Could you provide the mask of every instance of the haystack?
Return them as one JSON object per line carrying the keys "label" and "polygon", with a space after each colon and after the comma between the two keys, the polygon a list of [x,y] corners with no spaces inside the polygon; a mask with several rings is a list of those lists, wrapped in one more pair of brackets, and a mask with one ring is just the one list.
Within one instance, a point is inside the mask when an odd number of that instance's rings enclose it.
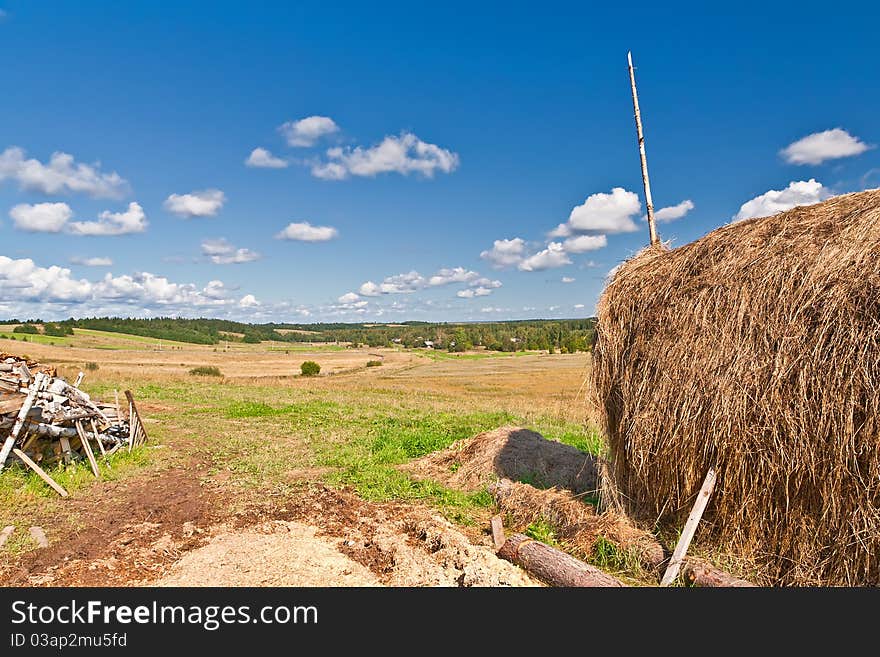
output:
{"label": "haystack", "polygon": [[593,370],[593,385],[609,442],[610,462],[606,486],[636,519],[681,527],[708,467],[715,466],[719,480],[699,534],[702,538],[754,560],[769,579],[781,584],[880,585],[880,189],[833,198],[820,204],[727,225],[690,244],[671,250],[649,248],[621,266],[600,298]]}

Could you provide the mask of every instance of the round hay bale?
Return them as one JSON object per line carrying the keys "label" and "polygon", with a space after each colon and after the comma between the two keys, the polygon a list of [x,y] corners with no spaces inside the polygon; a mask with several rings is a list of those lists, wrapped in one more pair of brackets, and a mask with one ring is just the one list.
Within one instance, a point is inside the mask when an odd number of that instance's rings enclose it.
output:
{"label": "round hay bale", "polygon": [[649,248],[619,267],[599,300],[597,338],[593,353],[593,389],[610,445],[607,491],[638,519],[681,527],[709,466],[715,466],[719,479],[698,536],[753,560],[770,580],[782,584],[833,585],[878,585],[880,579],[880,219],[880,189],[836,197],[819,204],[724,226],[692,243],[672,250]]}

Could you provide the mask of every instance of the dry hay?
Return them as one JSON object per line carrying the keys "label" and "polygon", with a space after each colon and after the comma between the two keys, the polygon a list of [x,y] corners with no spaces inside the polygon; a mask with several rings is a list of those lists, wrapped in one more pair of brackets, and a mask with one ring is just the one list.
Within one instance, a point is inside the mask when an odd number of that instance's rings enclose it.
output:
{"label": "dry hay", "polygon": [[724,226],[694,242],[673,250],[649,248],[621,266],[600,298],[592,382],[611,451],[608,488],[637,519],[681,525],[709,466],[716,466],[719,481],[700,533],[719,546],[755,560],[768,580],[782,584],[877,585],[880,579],[880,226],[880,189],[837,197],[817,205]]}
{"label": "dry hay", "polygon": [[663,548],[652,535],[631,525],[627,518],[613,511],[596,513],[593,507],[572,493],[554,488],[541,490],[527,484],[503,479],[488,487],[509,526],[516,531],[522,531],[532,523],[542,520],[551,525],[558,540],[571,552],[583,558],[589,558],[594,552],[597,542],[601,537],[635,556],[642,566],[650,570],[656,569],[666,558]]}
{"label": "dry hay", "polygon": [[594,492],[597,488],[596,458],[573,447],[546,439],[538,433],[519,427],[502,427],[455,443],[448,448],[429,454],[402,467],[416,477],[428,477],[453,488],[465,490],[478,490],[500,477],[516,480],[529,480],[542,487],[556,486],[578,493]]}

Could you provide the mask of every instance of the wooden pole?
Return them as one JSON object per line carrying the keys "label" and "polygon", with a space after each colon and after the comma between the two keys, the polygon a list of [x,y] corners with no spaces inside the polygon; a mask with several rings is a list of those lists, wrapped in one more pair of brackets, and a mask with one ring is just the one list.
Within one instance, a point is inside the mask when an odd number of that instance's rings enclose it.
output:
{"label": "wooden pole", "polygon": [[92,470],[95,477],[100,478],[99,470],[94,455],[85,432],[80,421],[76,421],[75,427]]}
{"label": "wooden pole", "polygon": [[628,52],[627,57],[632,94],[639,149],[644,190],[647,209],[647,219],[649,227],[650,243],[653,246],[659,244],[659,239],[656,232],[653,203],[650,186],[644,141],[643,131],[639,106],[631,52]]}
{"label": "wooden pole", "polygon": [[716,480],[716,474],[714,468],[710,468],[706,476],[685,526],[666,571],[661,581],[661,586],[665,587],[672,583],[677,577],[688,548],[691,542],[713,491]]}
{"label": "wooden pole", "polygon": [[29,467],[33,470],[62,497],[68,497],[67,491],[53,480],[49,475],[25,454],[16,448],[12,452]]}

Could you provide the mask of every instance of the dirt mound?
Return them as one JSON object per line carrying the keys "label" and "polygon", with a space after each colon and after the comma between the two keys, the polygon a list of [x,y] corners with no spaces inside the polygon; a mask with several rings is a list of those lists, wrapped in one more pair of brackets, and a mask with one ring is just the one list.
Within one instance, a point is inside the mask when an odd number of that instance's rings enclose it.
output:
{"label": "dirt mound", "polygon": [[151,584],[157,586],[379,586],[379,581],[366,567],[339,552],[334,541],[316,536],[317,528],[296,522],[271,521],[248,530],[221,533],[213,537],[207,545],[189,552],[176,562],[167,575]]}
{"label": "dirt mound", "polygon": [[395,503],[381,504],[367,502],[348,492],[317,485],[297,500],[287,500],[285,507],[278,509],[262,507],[252,509],[241,518],[247,524],[254,515],[284,518],[319,526],[318,536],[335,543],[337,550],[352,560],[368,568],[381,583],[388,586],[537,586],[541,585],[519,568],[497,557],[488,545],[476,545],[452,524],[422,507]]}
{"label": "dirt mound", "polygon": [[519,427],[502,427],[455,443],[446,449],[435,452],[402,467],[413,476],[434,479],[452,488],[467,490],[477,490],[499,478],[530,481],[543,488],[556,487],[569,490],[575,493],[587,493],[597,490],[597,464],[595,458],[570,446],[546,439],[538,433]]}

